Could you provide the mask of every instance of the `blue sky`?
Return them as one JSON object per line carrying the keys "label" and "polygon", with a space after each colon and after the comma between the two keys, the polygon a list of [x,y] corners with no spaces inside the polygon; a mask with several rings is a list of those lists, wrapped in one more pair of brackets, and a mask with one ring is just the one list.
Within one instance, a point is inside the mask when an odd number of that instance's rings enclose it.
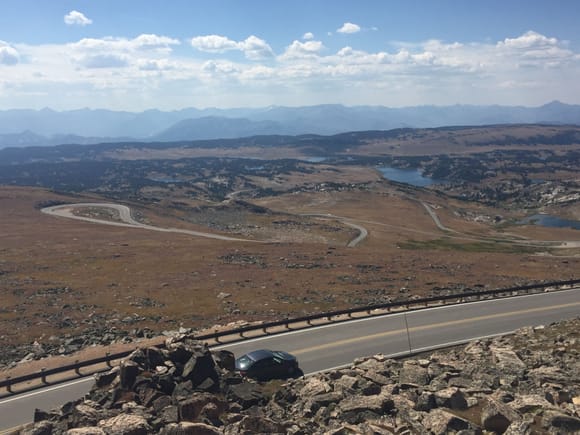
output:
{"label": "blue sky", "polygon": [[153,108],[168,110],[190,107],[225,107],[326,104],[404,106],[423,105],[474,104],[539,105],[556,99],[570,103],[580,103],[580,25],[580,1],[494,0],[479,1],[441,0],[326,1],[144,0],[3,0],[0,5],[0,109],[49,107],[61,110],[85,107],[137,111]]}

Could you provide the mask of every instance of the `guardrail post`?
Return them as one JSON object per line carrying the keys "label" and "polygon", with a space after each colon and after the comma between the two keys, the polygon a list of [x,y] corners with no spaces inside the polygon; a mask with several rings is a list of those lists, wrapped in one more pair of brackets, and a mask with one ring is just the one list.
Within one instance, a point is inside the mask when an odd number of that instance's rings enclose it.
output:
{"label": "guardrail post", "polygon": [[290,329],[289,323],[290,323],[287,318],[285,324],[286,329]]}
{"label": "guardrail post", "polygon": [[[78,366],[74,368],[75,372],[78,376],[81,376],[80,370],[80,366],[77,365]],[[79,364],[80,361],[79,360],[75,360],[75,364]]]}
{"label": "guardrail post", "polygon": [[47,384],[48,383],[46,379],[46,373],[45,375],[46,368],[44,367],[42,368],[41,369],[41,380],[43,384]]}
{"label": "guardrail post", "polygon": [[110,358],[110,352],[106,352],[106,365],[110,368],[112,368],[112,366]]}
{"label": "guardrail post", "polygon": [[[6,388],[9,393],[13,393],[12,389],[12,385],[13,384],[9,383],[8,384],[6,387]],[[6,376],[6,380],[9,382],[11,378],[11,376]]]}

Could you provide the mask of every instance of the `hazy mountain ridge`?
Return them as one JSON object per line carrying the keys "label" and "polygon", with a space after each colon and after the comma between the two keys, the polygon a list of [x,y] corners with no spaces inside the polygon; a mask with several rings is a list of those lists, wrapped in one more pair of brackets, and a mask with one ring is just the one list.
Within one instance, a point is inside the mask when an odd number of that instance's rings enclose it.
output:
{"label": "hazy mountain ridge", "polygon": [[44,146],[70,143],[81,144],[92,144],[124,140],[141,141],[169,141],[232,138],[259,135],[289,135],[312,134],[330,135],[348,131],[387,130],[406,127],[427,128],[446,126],[535,123],[580,124],[580,105],[570,105],[555,101],[538,107],[453,105],[455,106],[419,106],[399,108],[391,108],[383,106],[359,106],[325,105],[294,107],[275,106],[263,108],[207,109],[190,108],[173,111],[148,110],[143,112],[131,112],[85,109],[59,112],[51,109],[33,110],[0,110],[0,148],[30,146]]}

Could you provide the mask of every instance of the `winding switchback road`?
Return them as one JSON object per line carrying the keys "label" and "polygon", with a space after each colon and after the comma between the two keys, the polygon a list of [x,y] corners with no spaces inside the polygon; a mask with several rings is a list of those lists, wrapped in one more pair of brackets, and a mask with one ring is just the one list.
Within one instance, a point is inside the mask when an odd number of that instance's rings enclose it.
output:
{"label": "winding switchback road", "polygon": [[[475,339],[509,333],[520,327],[538,325],[580,316],[580,288],[562,291],[452,305],[361,319],[298,330],[281,334],[251,339],[232,344],[219,345],[215,348],[230,350],[238,355],[260,348],[279,349],[288,351],[296,355],[305,374],[310,374],[351,364],[354,358],[380,353],[393,357],[461,343]],[[30,421],[35,408],[50,409],[81,396],[90,389],[93,379],[89,377],[0,400],[0,430],[10,428]]]}
{"label": "winding switchback road", "polygon": [[[178,233],[221,240],[228,241],[261,243],[268,243],[268,241],[262,241],[238,238],[211,233],[180,229],[172,228],[164,228],[143,224],[133,219],[130,208],[124,205],[111,203],[77,203],[52,206],[41,209],[41,212],[49,215],[74,219],[100,224],[124,227],[137,228],[162,232]],[[119,216],[119,221],[94,218],[79,215],[74,213],[74,208],[101,208],[114,210],[118,212]],[[362,226],[349,221],[345,218],[328,214],[311,214],[311,216],[341,220],[344,224],[358,230],[359,234],[346,245],[353,248],[366,238],[368,234],[367,230]],[[240,192],[234,192],[232,195]]]}
{"label": "winding switchback road", "polygon": [[[70,204],[53,206],[40,209],[43,213],[55,216],[70,218],[85,221],[107,225],[144,229],[148,230],[171,233],[178,233],[220,240],[242,242],[249,242],[260,243],[260,241],[238,238],[211,233],[173,228],[164,228],[143,224],[133,219],[129,207],[124,205],[109,203],[79,203],[77,204]],[[104,208],[116,210],[119,214],[120,221],[116,221],[93,218],[74,214],[74,208]]]}

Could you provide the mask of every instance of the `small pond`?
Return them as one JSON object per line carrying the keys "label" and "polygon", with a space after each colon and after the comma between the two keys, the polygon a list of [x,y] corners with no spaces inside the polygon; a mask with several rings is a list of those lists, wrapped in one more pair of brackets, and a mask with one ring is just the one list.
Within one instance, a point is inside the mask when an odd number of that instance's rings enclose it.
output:
{"label": "small pond", "polygon": [[156,181],[154,182],[169,183],[182,183],[186,181],[170,177],[149,177],[149,180]]}
{"label": "small pond", "polygon": [[394,181],[408,184],[419,187],[424,187],[440,183],[440,181],[424,176],[419,169],[401,169],[385,166],[376,168],[383,174],[384,178]]}
{"label": "small pond", "polygon": [[554,216],[546,214],[536,214],[520,220],[517,224],[528,225],[533,224],[547,227],[556,228],[571,228],[575,229],[580,230],[580,221],[564,219]]}

